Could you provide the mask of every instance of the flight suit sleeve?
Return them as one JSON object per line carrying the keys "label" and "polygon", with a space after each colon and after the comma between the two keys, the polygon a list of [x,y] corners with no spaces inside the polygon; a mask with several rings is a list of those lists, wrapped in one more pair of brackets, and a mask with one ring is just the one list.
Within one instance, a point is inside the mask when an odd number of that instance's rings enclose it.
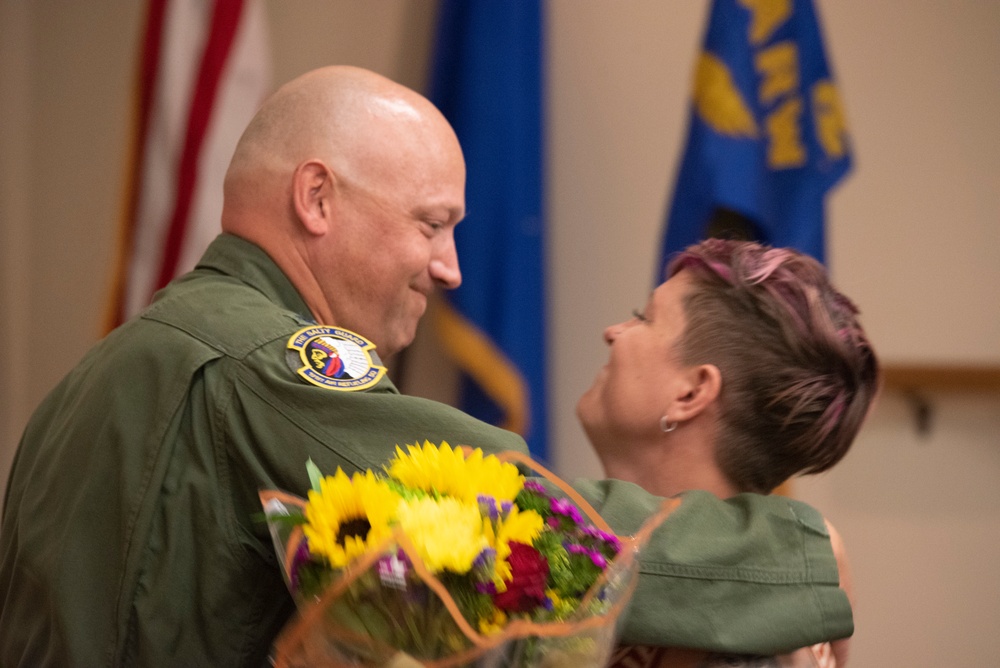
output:
{"label": "flight suit sleeve", "polygon": [[259,551],[271,550],[267,527],[254,519],[260,515],[259,491],[272,488],[304,497],[310,486],[305,463],[311,459],[324,474],[333,475],[339,466],[348,474],[365,469],[379,470],[393,457],[396,448],[425,441],[482,448],[487,454],[508,450],[527,451],[524,441],[517,435],[482,422],[441,403],[399,394],[388,378],[369,389],[352,392],[317,387],[298,378],[285,361],[283,338],[260,349],[247,359],[222,361],[227,366],[211,376],[216,387],[209,389],[217,408],[214,430],[223,477],[233,500],[235,518],[243,530],[255,536]]}
{"label": "flight suit sleeve", "polygon": [[[694,491],[683,494],[680,506],[655,530],[640,554],[640,581],[625,619],[621,639],[622,644],[688,647],[724,652],[770,655],[853,634],[852,610],[844,590],[838,586],[838,570],[822,515],[806,504],[783,497],[743,494],[724,501],[706,492]],[[619,534],[634,534],[664,501],[629,482],[606,480],[578,482],[574,485]]]}

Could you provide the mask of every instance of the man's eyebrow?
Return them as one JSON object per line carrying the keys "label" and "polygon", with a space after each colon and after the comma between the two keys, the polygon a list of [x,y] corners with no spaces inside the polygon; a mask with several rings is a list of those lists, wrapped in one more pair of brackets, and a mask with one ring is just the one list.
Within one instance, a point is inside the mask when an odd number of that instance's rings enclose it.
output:
{"label": "man's eyebrow", "polygon": [[441,211],[447,211],[447,222],[452,222],[457,223],[468,216],[468,212],[460,207],[447,206],[443,204],[441,205],[420,205],[413,210],[414,217],[421,218],[439,215]]}

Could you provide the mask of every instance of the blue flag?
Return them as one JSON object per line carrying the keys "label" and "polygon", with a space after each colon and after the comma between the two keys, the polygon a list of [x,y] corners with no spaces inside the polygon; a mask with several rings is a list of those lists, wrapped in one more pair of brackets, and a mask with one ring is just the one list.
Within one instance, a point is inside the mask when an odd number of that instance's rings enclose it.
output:
{"label": "blue flag", "polygon": [[812,0],[714,0],[705,39],[695,70],[688,139],[668,216],[666,233],[658,267],[657,283],[670,254],[707,237],[745,238],[776,246],[790,246],[825,262],[824,195],[850,168],[851,160],[843,110],[825,54],[820,30]]}
{"label": "blue flag", "polygon": [[455,128],[467,162],[467,218],[456,230],[456,242],[463,278],[462,286],[448,294],[446,306],[435,314],[434,324],[444,347],[463,373],[460,408],[473,416],[524,435],[534,457],[544,459],[547,453],[546,357],[543,191],[542,0],[445,0],[441,3],[430,96]]}

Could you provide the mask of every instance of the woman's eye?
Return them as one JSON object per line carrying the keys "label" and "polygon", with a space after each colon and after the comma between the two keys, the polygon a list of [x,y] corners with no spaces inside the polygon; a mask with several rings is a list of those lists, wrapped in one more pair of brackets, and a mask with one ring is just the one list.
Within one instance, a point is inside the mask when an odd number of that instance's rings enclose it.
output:
{"label": "woman's eye", "polygon": [[633,318],[640,321],[645,322],[647,319],[644,313],[637,309],[633,309],[632,314]]}

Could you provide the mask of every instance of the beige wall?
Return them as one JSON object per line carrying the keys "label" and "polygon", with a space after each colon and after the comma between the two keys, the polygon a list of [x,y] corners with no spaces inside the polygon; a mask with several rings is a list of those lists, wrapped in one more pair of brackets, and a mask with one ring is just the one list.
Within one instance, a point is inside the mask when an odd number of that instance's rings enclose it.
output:
{"label": "beige wall", "polygon": [[[1000,136],[997,130],[1000,4],[976,1],[819,0],[832,60],[840,81],[856,145],[856,168],[830,199],[831,269],[840,286],[860,303],[873,339],[888,361],[1000,363],[1000,312],[993,296],[1000,281]],[[0,475],[32,407],[96,339],[112,258],[128,116],[129,89],[142,11],[134,0],[77,3],[70,0],[0,0],[0,378]],[[683,139],[688,78],[708,2],[552,0],[549,5],[549,210],[552,276],[553,424],[556,463],[566,476],[598,471],[573,416],[573,405],[606,357],[599,331],[645,301],[663,212]],[[852,454],[836,471],[795,488],[837,523],[851,551],[860,597],[853,666],[991,665],[1000,654],[1000,576],[994,566],[1000,557],[1000,397],[989,394],[925,392],[936,411],[930,434],[918,436],[905,397],[887,392]],[[414,0],[268,0],[277,82],[324,63],[340,62],[366,66],[419,89],[426,72],[434,3]]]}
{"label": "beige wall", "polygon": [[[1000,134],[993,111],[1000,107],[1000,4],[975,2],[832,0],[818,2],[834,69],[840,82],[856,146],[855,169],[829,199],[830,268],[838,284],[860,304],[870,334],[886,362],[963,362],[1000,365]],[[599,328],[622,319],[647,296],[660,225],[684,137],[685,93],[708,2],[553,2],[551,41],[551,212],[554,278],[554,413],[559,470],[565,474],[598,472],[571,409],[606,356]],[[993,665],[1000,650],[1000,577],[993,568],[1000,556],[1000,395],[923,391],[935,414],[929,435],[917,434],[910,404],[899,392],[887,392],[847,460],[830,474],[795,484],[798,496],[819,506],[842,531],[851,554],[859,596],[853,666]]]}
{"label": "beige wall", "polygon": [[23,101],[29,88],[29,66],[27,59],[30,41],[28,31],[29,12],[26,7],[5,2],[0,7],[0,350],[4,351],[0,356],[0,478],[5,479],[5,474],[22,421],[30,406],[23,396],[23,388],[27,381],[26,339],[23,333],[29,316],[27,306],[28,264],[24,255],[27,247],[28,189],[30,181],[27,170],[23,168],[28,151],[28,143],[25,131],[28,125],[28,110]]}

